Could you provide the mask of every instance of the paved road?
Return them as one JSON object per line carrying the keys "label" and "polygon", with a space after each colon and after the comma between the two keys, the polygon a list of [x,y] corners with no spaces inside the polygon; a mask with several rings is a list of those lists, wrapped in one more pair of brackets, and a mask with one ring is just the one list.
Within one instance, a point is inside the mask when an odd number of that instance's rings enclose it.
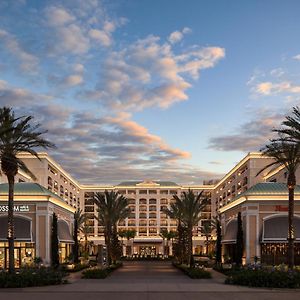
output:
{"label": "paved road", "polygon": [[0,299],[25,300],[56,300],[60,299],[69,300],[75,300],[80,299],[87,300],[91,299],[106,300],[139,300],[143,299],[156,300],[197,300],[202,299],[209,300],[213,299],[236,300],[234,299],[253,300],[267,299],[278,300],[299,299],[300,295],[300,291],[290,290],[280,290],[252,289],[244,287],[232,286],[223,284],[225,278],[220,274],[213,271],[213,279],[194,280],[189,278],[176,269],[168,262],[126,262],[123,268],[116,271],[109,277],[103,280],[82,280],[77,276],[71,279],[72,284],[57,286],[53,286],[19,289],[5,289],[0,290]]}

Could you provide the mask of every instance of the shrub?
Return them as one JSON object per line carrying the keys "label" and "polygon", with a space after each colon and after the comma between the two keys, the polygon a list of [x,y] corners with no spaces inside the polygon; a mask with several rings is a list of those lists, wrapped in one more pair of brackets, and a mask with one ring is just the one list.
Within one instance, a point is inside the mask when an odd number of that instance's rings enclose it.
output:
{"label": "shrub", "polygon": [[82,274],[82,278],[87,279],[102,279],[106,278],[109,274],[110,273],[108,269],[106,268],[103,269],[99,268],[93,268],[91,269],[85,270]]}
{"label": "shrub", "polygon": [[0,288],[9,288],[28,287],[37,286],[54,285],[66,283],[68,282],[64,279],[65,273],[60,271],[47,268],[43,268],[39,269],[22,269],[18,272],[11,274],[5,271],[0,272]]}
{"label": "shrub", "polygon": [[246,286],[253,287],[259,287],[280,288],[300,288],[300,271],[292,271],[268,270],[240,270],[231,273],[231,274],[225,281],[226,284],[233,284]]}
{"label": "shrub", "polygon": [[176,267],[182,271],[191,278],[194,279],[207,279],[211,278],[211,273],[203,268],[191,268],[186,265],[184,265],[172,264]]}
{"label": "shrub", "polygon": [[71,268],[69,264],[65,264],[61,265],[61,269],[66,272],[70,273],[73,272],[77,272],[87,268],[90,267],[90,264],[82,264],[80,263],[76,264],[72,265],[72,266]]}
{"label": "shrub", "polygon": [[118,263],[108,266],[110,267],[102,268],[97,268],[99,267],[92,268],[85,270],[82,274],[82,278],[85,279],[103,279],[107,277],[111,272],[117,269],[123,265],[122,263],[118,262]]}

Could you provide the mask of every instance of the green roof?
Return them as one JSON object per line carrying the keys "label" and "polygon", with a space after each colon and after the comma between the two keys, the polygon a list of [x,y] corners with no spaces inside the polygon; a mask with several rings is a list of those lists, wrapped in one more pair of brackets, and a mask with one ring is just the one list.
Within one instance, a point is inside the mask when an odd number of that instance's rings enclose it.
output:
{"label": "green roof", "polygon": [[[287,184],[283,183],[265,182],[263,183],[258,183],[239,195],[233,199],[233,201],[241,197],[245,196],[245,197],[249,196],[258,195],[287,195],[288,191]],[[300,194],[300,185],[295,186],[295,194]]]}
{"label": "green roof", "polygon": [[[20,183],[15,183],[14,188],[14,195],[24,195],[45,196],[50,196],[55,198],[63,202],[64,202],[64,200],[44,187],[37,183],[33,183],[24,182]],[[8,195],[8,185],[9,184],[5,183],[4,184],[0,184],[0,195]]]}
{"label": "green roof", "polygon": [[[122,182],[116,186],[135,186],[144,182],[145,181],[124,181],[126,182]],[[170,181],[152,181],[152,182],[160,185],[161,186],[177,186],[179,185],[175,183]]]}

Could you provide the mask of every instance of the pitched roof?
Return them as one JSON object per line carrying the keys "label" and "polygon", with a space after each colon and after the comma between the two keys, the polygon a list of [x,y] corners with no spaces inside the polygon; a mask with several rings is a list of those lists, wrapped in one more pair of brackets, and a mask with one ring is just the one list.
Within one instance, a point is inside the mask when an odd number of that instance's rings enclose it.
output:
{"label": "pitched roof", "polygon": [[[150,183],[147,181],[125,181],[115,186],[130,186],[137,187],[135,186],[140,185],[145,182],[145,186],[146,185]],[[177,186],[179,185],[175,183],[170,181],[151,181],[155,184],[157,184],[161,186]]]}
{"label": "pitched roof", "polygon": [[[15,183],[14,188],[14,195],[25,195],[44,196],[48,196],[53,197],[63,202],[65,202],[64,200],[44,187],[37,183],[21,182],[23,183]],[[0,195],[8,195],[8,184],[6,183],[2,183],[4,184],[0,184]]]}

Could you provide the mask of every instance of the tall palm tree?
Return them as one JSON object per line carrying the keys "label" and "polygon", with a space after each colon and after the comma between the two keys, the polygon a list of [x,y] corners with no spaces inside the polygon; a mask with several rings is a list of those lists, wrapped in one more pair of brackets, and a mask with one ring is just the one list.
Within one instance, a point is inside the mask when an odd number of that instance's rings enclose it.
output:
{"label": "tall palm tree", "polygon": [[213,229],[212,225],[208,223],[204,223],[204,225],[200,227],[200,231],[201,235],[205,236],[206,240],[206,255],[208,255],[209,247],[209,238],[211,237]]}
{"label": "tall palm tree", "polygon": [[300,144],[287,141],[284,137],[277,140],[273,140],[261,150],[263,155],[274,159],[274,161],[270,163],[260,170],[257,175],[261,173],[265,170],[272,166],[284,165],[286,169],[288,174],[287,179],[287,184],[289,197],[288,202],[288,265],[291,270],[294,266],[294,246],[295,232],[293,223],[294,215],[294,191],[296,184],[296,171],[300,164]]}
{"label": "tall palm tree", "polygon": [[196,196],[192,190],[188,190],[188,192],[183,192],[180,198],[175,194],[173,197],[175,201],[170,205],[170,209],[164,209],[165,213],[171,218],[177,219],[179,224],[184,226],[187,232],[187,261],[190,266],[192,266],[193,262],[192,250],[192,246],[193,228],[198,225],[198,224],[201,219],[201,213],[205,207],[208,203],[209,199],[206,197],[204,197],[203,191]]}
{"label": "tall palm tree", "polygon": [[177,235],[177,232],[173,231],[169,231],[165,229],[163,230],[161,230],[160,235],[163,239],[167,241],[166,248],[166,252],[164,248],[164,255],[165,253],[168,257],[170,253],[169,241],[174,239]]}
{"label": "tall palm tree", "polygon": [[84,256],[87,256],[87,258],[89,254],[88,247],[88,236],[90,232],[91,234],[91,228],[87,221],[87,219],[85,219],[82,225],[79,230],[80,230],[80,231],[84,236]]}
{"label": "tall palm tree", "polygon": [[79,209],[74,213],[74,231],[73,236],[74,240],[73,251],[73,255],[74,263],[78,263],[79,262],[78,251],[79,253],[78,235],[80,230],[81,232],[81,229],[87,218],[86,214],[81,212],[83,211]]}
{"label": "tall palm tree", "polygon": [[280,129],[275,129],[274,131],[280,134],[283,134],[287,140],[300,144],[300,111],[299,107],[293,107],[293,116],[286,116],[286,121],[285,119],[282,123],[283,128],[282,126]]}
{"label": "tall palm tree", "polygon": [[14,187],[15,177],[19,169],[25,172],[35,179],[35,177],[22,160],[17,157],[18,154],[22,152],[29,153],[38,158],[37,148],[41,147],[47,149],[55,146],[41,136],[46,132],[39,130],[40,124],[33,125],[32,122],[33,117],[31,116],[16,118],[11,108],[5,107],[0,109],[0,154],[1,170],[7,177],[9,187],[8,202],[8,234],[9,256],[9,271],[10,273],[14,272],[14,220],[13,216],[14,198]]}
{"label": "tall palm tree", "polygon": [[117,233],[117,226],[118,222],[123,220],[130,215],[130,210],[128,207],[128,202],[127,198],[117,192],[111,191],[106,191],[103,193],[95,193],[94,198],[94,202],[98,208],[98,215],[97,219],[104,227],[104,231],[105,243],[107,248],[108,264],[110,265],[112,261],[112,242],[113,238]]}
{"label": "tall palm tree", "polygon": [[216,264],[219,265],[221,264],[222,260],[222,238],[221,225],[220,216],[218,215],[213,218],[211,223],[213,230],[216,234],[217,239],[216,240],[216,245],[215,249],[216,255]]}
{"label": "tall palm tree", "polygon": [[125,251],[130,255],[132,254],[132,250],[130,245],[129,244],[130,239],[133,239],[136,235],[136,230],[132,229],[128,229],[124,230],[120,230],[118,233],[118,235],[122,238],[126,238],[127,240],[127,244],[126,249],[128,249],[128,251]]}

